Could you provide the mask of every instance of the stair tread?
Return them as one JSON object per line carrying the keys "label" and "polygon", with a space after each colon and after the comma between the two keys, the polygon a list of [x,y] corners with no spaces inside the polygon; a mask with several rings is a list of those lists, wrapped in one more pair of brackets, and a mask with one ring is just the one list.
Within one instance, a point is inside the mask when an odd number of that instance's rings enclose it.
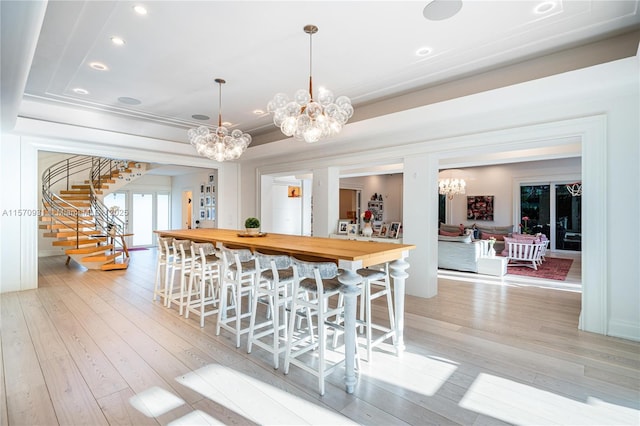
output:
{"label": "stair tread", "polygon": [[86,247],[75,249],[69,249],[64,252],[68,255],[79,254],[89,254],[103,252],[113,249],[113,245],[109,244],[109,245],[98,246],[92,247]]}
{"label": "stair tread", "polygon": [[113,260],[120,256],[120,253],[113,253],[109,254],[106,254],[90,256],[83,257],[81,260],[83,262],[108,262]]}
{"label": "stair tread", "polygon": [[121,262],[117,262],[107,263],[101,266],[101,269],[106,271],[111,270],[118,270],[127,269],[129,261],[129,258],[124,258]]}
{"label": "stair tread", "polygon": [[[44,237],[53,238],[75,237],[76,230],[70,230],[63,232],[52,232],[43,234]],[[91,235],[93,236],[101,234],[101,231],[93,229],[83,230],[78,231],[80,235],[84,235],[87,236]]]}

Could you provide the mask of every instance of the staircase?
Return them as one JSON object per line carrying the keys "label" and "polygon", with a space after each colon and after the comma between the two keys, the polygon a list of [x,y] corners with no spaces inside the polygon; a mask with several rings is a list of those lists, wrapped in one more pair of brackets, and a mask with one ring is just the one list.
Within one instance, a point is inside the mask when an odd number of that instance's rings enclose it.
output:
{"label": "staircase", "polygon": [[[42,178],[43,215],[39,227],[45,231],[42,236],[55,239],[53,246],[66,247],[67,264],[72,260],[90,269],[111,270],[128,268],[129,255],[125,240],[130,234],[125,234],[126,224],[115,212],[111,212],[101,201],[103,196],[126,183],[134,176],[140,176],[146,168],[139,163],[110,159],[79,156],[74,156],[53,165],[44,172]],[[83,182],[72,185],[72,180]]]}

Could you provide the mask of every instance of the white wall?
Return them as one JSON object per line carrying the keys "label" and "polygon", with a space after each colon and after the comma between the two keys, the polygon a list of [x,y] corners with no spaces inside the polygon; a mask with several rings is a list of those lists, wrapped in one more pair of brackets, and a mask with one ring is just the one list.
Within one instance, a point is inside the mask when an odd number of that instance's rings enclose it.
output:
{"label": "white wall", "polygon": [[[208,220],[205,212],[205,219],[200,219],[200,211],[214,207],[216,211],[216,217],[218,216],[219,192],[217,171],[214,169],[203,169],[190,174],[175,176],[171,179],[171,229],[182,229],[186,228],[187,218],[183,218],[183,211],[182,196],[184,191],[191,191],[192,199],[192,212],[191,223],[192,228],[196,228],[196,221],[199,221],[198,227],[203,228],[216,228],[216,220]],[[204,194],[215,198],[215,206],[205,206],[202,210],[200,207],[201,190],[201,185],[208,185],[209,174],[213,174],[215,182],[211,187],[215,187],[215,191],[209,194]]]}

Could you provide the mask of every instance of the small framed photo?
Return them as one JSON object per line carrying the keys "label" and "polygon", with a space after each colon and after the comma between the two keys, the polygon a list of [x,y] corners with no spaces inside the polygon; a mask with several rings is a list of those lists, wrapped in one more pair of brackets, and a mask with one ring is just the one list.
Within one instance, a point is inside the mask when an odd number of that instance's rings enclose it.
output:
{"label": "small framed photo", "polygon": [[372,226],[373,232],[373,236],[379,236],[380,234],[382,223],[381,221],[374,221]]}
{"label": "small framed photo", "polygon": [[350,221],[348,220],[339,220],[338,222],[337,233],[340,234],[347,234],[348,226],[350,223]]}
{"label": "small framed photo", "polygon": [[211,196],[209,195],[207,195],[205,199],[205,205],[207,206],[211,206]]}
{"label": "small framed photo", "polygon": [[388,236],[389,226],[388,224],[383,222],[380,226],[379,237],[383,237],[383,238]]}
{"label": "small framed photo", "polygon": [[299,186],[288,186],[288,197],[291,198],[296,198],[301,197],[301,187]]}
{"label": "small framed photo", "polygon": [[201,196],[199,200],[200,200],[200,208],[204,208],[205,204],[205,200],[204,196]]}
{"label": "small framed photo", "polygon": [[200,185],[200,193],[203,194],[204,194],[205,190],[205,185],[206,184],[202,183]]}
{"label": "small framed photo", "polygon": [[215,182],[215,174],[209,174],[208,179],[208,183],[213,185]]}
{"label": "small framed photo", "polygon": [[200,210],[200,219],[205,219],[205,210]]}
{"label": "small framed photo", "polygon": [[357,224],[353,224],[349,223],[347,226],[347,235],[352,236],[356,236],[358,235],[359,225]]}
{"label": "small framed photo", "polygon": [[211,220],[215,220],[216,213],[215,212],[215,207],[213,207],[209,209],[209,219]]}
{"label": "small framed photo", "polygon": [[392,222],[389,228],[389,238],[398,238],[401,226],[401,222]]}
{"label": "small framed photo", "polygon": [[211,185],[206,185],[205,189],[205,193],[211,193]]}

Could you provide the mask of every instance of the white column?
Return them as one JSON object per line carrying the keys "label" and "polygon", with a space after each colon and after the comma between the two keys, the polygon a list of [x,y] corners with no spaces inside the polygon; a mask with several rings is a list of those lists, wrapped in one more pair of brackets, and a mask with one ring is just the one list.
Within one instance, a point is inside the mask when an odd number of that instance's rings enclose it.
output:
{"label": "white column", "polygon": [[326,237],[330,234],[336,231],[337,222],[339,218],[339,170],[336,166],[313,170],[313,236]]}

